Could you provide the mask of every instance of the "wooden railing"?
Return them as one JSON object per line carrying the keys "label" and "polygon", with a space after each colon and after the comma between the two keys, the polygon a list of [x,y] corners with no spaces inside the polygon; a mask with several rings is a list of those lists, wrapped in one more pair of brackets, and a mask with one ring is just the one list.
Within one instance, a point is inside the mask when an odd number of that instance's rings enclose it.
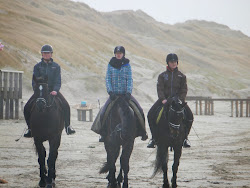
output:
{"label": "wooden railing", "polygon": [[[229,99],[221,98],[217,98],[198,96],[189,96],[185,99],[188,101],[195,101],[195,114],[198,115],[214,115],[214,102],[219,101],[225,101],[231,102],[231,117],[233,117],[235,112],[235,117],[244,117],[244,115],[243,108],[245,104],[245,117],[250,117],[250,97],[249,97],[245,99],[235,98]],[[234,109],[234,103],[235,105],[235,111]],[[204,107],[203,106],[204,103]],[[204,108],[204,112],[203,109]]]}
{"label": "wooden railing", "polygon": [[22,97],[22,76],[23,72],[21,71],[0,70],[0,119],[4,119],[3,118],[5,114],[5,119],[19,119],[19,101]]}

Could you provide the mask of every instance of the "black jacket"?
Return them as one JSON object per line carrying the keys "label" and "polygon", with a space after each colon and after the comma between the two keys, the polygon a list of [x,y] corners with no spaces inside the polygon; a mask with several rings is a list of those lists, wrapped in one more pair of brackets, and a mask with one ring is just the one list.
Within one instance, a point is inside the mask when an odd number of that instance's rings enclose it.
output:
{"label": "black jacket", "polygon": [[157,85],[157,90],[158,96],[161,101],[168,98],[168,97],[172,97],[176,95],[179,96],[182,101],[185,101],[188,89],[187,86],[186,76],[177,69],[179,68],[177,68],[173,71],[171,71],[168,67],[167,70],[159,75]]}
{"label": "black jacket", "polygon": [[[53,58],[49,63],[44,62],[42,58],[42,61],[36,64],[34,67],[33,73],[35,77],[44,77],[48,76],[48,83],[49,91],[59,91],[61,87],[61,72],[60,67],[57,63],[53,62]],[[34,80],[32,80],[32,85],[34,91],[35,85],[35,84]]]}

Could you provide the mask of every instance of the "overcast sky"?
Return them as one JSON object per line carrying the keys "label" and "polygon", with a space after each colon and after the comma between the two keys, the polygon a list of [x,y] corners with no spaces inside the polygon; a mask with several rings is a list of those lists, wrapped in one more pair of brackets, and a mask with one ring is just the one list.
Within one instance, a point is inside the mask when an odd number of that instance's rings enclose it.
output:
{"label": "overcast sky", "polygon": [[73,0],[83,2],[87,4],[92,8],[98,11],[108,12],[116,10],[136,10],[141,9],[156,20],[164,23],[173,24],[184,21],[194,19],[212,21],[229,26],[232,30],[238,30],[242,31],[246,35],[250,36],[250,0]]}

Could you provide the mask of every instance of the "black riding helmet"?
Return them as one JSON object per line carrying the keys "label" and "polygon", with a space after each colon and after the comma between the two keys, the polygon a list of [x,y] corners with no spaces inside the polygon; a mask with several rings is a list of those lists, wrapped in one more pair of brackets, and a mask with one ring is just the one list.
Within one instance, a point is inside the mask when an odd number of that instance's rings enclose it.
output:
{"label": "black riding helmet", "polygon": [[125,48],[122,46],[116,46],[114,50],[114,54],[118,52],[120,52],[124,54],[125,57]]}
{"label": "black riding helmet", "polygon": [[178,57],[175,53],[171,53],[167,55],[166,59],[167,65],[169,61],[177,61],[177,65],[178,63]]}
{"label": "black riding helmet", "polygon": [[44,45],[43,45],[41,49],[41,53],[45,52],[49,52],[53,53],[53,49],[51,45],[46,44]]}

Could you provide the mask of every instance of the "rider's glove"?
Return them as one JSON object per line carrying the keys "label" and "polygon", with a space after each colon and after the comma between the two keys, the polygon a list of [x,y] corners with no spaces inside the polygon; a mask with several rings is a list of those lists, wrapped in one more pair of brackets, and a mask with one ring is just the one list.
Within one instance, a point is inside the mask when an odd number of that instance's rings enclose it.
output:
{"label": "rider's glove", "polygon": [[116,99],[116,95],[112,92],[109,92],[110,98],[112,101]]}

